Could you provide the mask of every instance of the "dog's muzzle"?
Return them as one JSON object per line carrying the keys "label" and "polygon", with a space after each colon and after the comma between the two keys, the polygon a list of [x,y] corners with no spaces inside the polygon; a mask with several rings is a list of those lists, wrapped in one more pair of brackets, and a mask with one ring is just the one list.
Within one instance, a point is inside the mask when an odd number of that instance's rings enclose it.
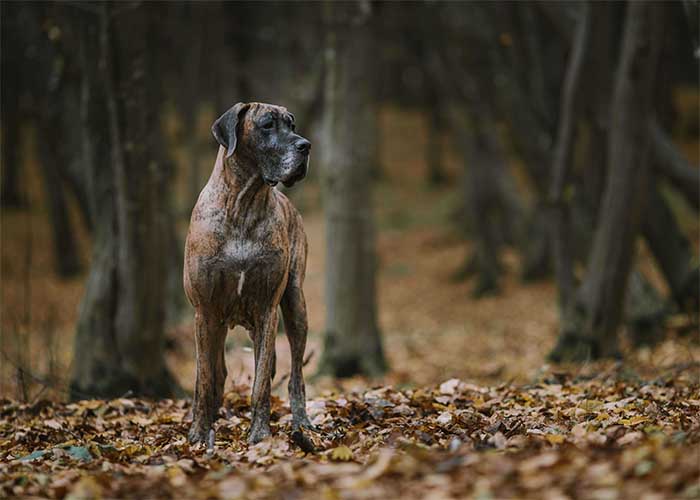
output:
{"label": "dog's muzzle", "polygon": [[282,181],[286,188],[292,187],[295,183],[300,181],[305,178],[308,172],[309,162],[309,156],[307,155],[295,168],[291,174],[288,178]]}

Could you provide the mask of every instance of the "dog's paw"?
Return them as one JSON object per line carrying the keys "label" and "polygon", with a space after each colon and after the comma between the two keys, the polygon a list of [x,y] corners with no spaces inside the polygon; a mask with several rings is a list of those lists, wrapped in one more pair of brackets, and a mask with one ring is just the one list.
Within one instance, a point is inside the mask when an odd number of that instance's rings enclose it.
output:
{"label": "dog's paw", "polygon": [[254,425],[250,430],[247,441],[250,445],[254,445],[271,436],[269,425]]}

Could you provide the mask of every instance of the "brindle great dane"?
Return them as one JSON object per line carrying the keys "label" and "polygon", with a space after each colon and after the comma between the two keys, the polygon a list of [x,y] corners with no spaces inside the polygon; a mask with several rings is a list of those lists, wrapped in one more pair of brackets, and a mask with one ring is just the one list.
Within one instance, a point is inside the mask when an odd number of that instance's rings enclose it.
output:
{"label": "brindle great dane", "polygon": [[189,442],[213,445],[214,437],[213,424],[221,404],[226,374],[224,343],[228,329],[240,324],[247,329],[254,343],[255,375],[252,393],[252,417],[248,439],[249,443],[256,443],[270,435],[270,394],[275,362],[275,341],[280,305],[291,350],[290,400],[294,429],[312,428],[305,410],[305,390],[302,369],[307,333],[307,316],[303,289],[307,252],[307,242],[300,215],[285,195],[273,187],[279,182],[289,187],[305,177],[308,170],[310,142],[296,133],[293,115],[283,107],[260,103],[237,103],[213,123],[212,132],[220,146],[213,171],[193,210],[185,248],[184,287],[188,298],[195,309],[195,326],[197,371],[193,405],[193,420],[189,434]]}

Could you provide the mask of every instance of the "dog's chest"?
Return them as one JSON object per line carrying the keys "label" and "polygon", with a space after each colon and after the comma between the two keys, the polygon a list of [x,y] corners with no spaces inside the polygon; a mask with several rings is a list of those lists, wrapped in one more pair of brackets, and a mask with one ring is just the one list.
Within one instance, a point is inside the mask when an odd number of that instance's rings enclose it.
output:
{"label": "dog's chest", "polygon": [[236,302],[252,300],[265,302],[273,298],[274,293],[285,279],[289,260],[289,253],[284,245],[278,245],[268,237],[254,239],[244,238],[232,238],[226,242],[222,250],[220,264],[225,271],[228,291]]}

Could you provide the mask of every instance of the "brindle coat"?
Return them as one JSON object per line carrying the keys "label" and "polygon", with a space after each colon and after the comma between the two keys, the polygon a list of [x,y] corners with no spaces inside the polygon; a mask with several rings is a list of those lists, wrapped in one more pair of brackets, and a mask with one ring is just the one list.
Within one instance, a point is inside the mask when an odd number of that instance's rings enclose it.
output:
{"label": "brindle coat", "polygon": [[261,103],[239,103],[219,118],[211,129],[220,146],[212,175],[200,195],[192,214],[185,250],[184,287],[188,298],[195,309],[195,327],[197,371],[193,407],[193,421],[189,434],[189,441],[213,444],[212,426],[221,405],[226,374],[224,343],[228,329],[240,324],[248,330],[254,343],[255,377],[252,392],[252,416],[248,442],[255,443],[270,435],[270,393],[275,361],[275,341],[280,305],[291,350],[292,365],[289,386],[290,401],[294,428],[311,427],[305,409],[305,391],[302,369],[307,332],[307,318],[303,286],[307,253],[307,243],[300,216],[286,196],[272,187],[279,181],[290,186],[305,176],[308,168],[310,142],[294,132],[294,118],[285,108]]}

